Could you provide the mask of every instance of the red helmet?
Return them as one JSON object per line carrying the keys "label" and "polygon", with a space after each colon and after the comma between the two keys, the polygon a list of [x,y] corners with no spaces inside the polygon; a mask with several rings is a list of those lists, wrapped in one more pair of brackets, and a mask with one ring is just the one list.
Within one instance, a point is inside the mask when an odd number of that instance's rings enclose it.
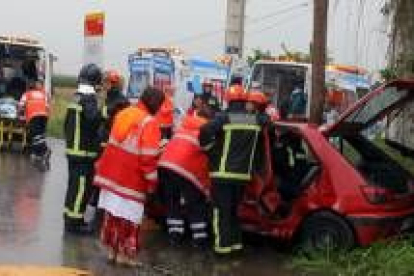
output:
{"label": "red helmet", "polygon": [[120,73],[114,70],[107,70],[109,71],[105,72],[105,76],[104,78],[105,82],[106,82],[112,85],[113,86],[119,86],[119,87],[123,85],[123,79]]}
{"label": "red helmet", "polygon": [[240,85],[233,85],[227,90],[226,95],[226,99],[228,102],[235,101],[245,101],[247,100],[247,96],[242,86]]}
{"label": "red helmet", "polygon": [[263,105],[267,105],[268,103],[268,99],[264,93],[257,91],[253,91],[248,94],[248,98],[247,100],[248,102],[252,102],[256,104]]}

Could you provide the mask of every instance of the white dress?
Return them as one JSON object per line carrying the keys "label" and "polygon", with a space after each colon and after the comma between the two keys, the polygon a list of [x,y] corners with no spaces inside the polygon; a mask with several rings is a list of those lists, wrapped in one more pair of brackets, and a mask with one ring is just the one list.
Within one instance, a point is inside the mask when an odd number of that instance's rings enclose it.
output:
{"label": "white dress", "polygon": [[144,204],[139,202],[123,198],[107,190],[101,189],[98,205],[98,209],[99,208],[103,209],[109,213],[113,216],[122,218],[129,221],[139,226],[142,222],[144,211]]}

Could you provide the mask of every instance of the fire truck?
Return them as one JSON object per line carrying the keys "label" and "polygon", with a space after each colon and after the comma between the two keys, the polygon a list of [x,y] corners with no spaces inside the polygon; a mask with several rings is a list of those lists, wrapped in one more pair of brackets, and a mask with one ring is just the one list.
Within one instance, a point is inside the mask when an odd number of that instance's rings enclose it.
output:
{"label": "fire truck", "polygon": [[52,86],[51,81],[53,57],[40,42],[34,39],[24,37],[8,36],[0,36],[0,148],[10,148],[16,140],[20,143],[21,149],[24,149],[26,145],[25,131],[24,124],[19,120],[17,104],[23,94],[26,90],[26,83],[29,79],[39,81],[43,86],[49,98],[52,92]]}

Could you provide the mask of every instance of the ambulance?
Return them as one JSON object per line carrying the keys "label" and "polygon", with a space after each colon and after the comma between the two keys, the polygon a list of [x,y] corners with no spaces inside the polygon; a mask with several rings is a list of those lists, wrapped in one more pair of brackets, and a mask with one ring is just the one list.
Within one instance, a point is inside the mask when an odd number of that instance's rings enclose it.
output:
{"label": "ambulance", "polygon": [[158,48],[154,47],[148,48],[140,48],[128,57],[129,79],[126,95],[131,102],[136,102],[146,87],[153,86],[163,89],[166,85],[174,88],[174,94],[173,98],[174,102],[176,119],[179,119],[191,106],[194,95],[202,93],[202,83],[207,80],[213,83],[214,92],[219,99],[222,98],[230,69],[224,65],[217,62],[199,58],[190,58],[184,55],[180,49],[164,47]]}
{"label": "ambulance", "polygon": [[[7,147],[13,142],[15,135],[20,136],[25,136],[24,128],[19,121],[17,108],[17,104],[23,94],[26,90],[26,84],[29,79],[39,81],[43,86],[49,98],[52,93],[52,64],[54,58],[39,41],[31,38],[11,36],[0,36],[0,148]],[[22,137],[23,147],[25,146],[24,141],[24,137]]]}

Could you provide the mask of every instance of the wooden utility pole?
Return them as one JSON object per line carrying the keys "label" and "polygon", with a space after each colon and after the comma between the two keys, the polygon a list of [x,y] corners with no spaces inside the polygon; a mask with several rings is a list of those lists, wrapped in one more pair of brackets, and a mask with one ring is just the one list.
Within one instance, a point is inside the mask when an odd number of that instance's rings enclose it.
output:
{"label": "wooden utility pole", "polygon": [[310,121],[318,125],[322,123],[323,111],[325,100],[325,72],[327,40],[328,7],[328,0],[314,0],[314,18],[312,63],[312,91],[310,101]]}

